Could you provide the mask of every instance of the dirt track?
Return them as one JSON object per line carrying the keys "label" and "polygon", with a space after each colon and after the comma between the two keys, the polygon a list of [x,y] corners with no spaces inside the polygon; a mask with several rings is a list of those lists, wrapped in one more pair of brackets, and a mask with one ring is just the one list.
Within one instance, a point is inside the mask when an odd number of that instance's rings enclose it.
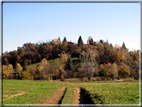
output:
{"label": "dirt track", "polygon": [[53,95],[50,96],[52,97],[50,97],[44,102],[41,104],[59,104],[60,101],[65,92],[65,88],[68,86],[64,86],[64,87],[61,88],[61,87],[56,90]]}

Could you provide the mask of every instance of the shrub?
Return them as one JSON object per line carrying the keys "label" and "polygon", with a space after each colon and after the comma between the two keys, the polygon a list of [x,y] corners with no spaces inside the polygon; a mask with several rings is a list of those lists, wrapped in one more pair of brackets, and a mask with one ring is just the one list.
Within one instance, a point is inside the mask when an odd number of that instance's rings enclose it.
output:
{"label": "shrub", "polygon": [[24,71],[21,73],[21,79],[24,80],[30,80],[31,78],[31,76],[28,72]]}
{"label": "shrub", "polygon": [[134,80],[139,80],[139,78],[138,77],[134,77]]}

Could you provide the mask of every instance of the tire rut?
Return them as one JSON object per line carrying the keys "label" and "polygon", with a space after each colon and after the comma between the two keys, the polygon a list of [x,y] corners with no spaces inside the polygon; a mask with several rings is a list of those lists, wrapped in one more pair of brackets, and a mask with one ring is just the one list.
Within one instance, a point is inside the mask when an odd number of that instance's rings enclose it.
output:
{"label": "tire rut", "polygon": [[41,104],[59,104],[61,102],[62,98],[63,97],[66,90],[66,87],[68,86],[63,86],[65,87],[60,88],[55,91],[53,95],[50,96],[52,97],[50,97],[45,101]]}
{"label": "tire rut", "polygon": [[73,104],[78,104],[78,107],[82,106],[82,104],[93,104],[93,103],[90,98],[88,98],[85,94],[83,90],[78,87],[74,87],[74,97]]}

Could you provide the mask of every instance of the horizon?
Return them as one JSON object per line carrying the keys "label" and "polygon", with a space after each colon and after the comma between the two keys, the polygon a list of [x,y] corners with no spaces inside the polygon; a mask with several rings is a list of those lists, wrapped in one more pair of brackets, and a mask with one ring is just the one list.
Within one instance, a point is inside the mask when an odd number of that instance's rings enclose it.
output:
{"label": "horizon", "polygon": [[130,52],[132,50],[140,50],[140,3],[3,3],[3,53],[6,51],[11,52],[9,51],[17,50],[17,46],[22,47],[24,43],[30,42],[32,43],[36,43],[40,41],[50,41],[56,38],[60,37],[61,42],[65,36],[68,41],[77,42],[80,34],[85,44],[86,44],[89,36],[91,36],[95,42],[102,40],[107,41],[113,45],[117,44],[122,47],[123,41]]}

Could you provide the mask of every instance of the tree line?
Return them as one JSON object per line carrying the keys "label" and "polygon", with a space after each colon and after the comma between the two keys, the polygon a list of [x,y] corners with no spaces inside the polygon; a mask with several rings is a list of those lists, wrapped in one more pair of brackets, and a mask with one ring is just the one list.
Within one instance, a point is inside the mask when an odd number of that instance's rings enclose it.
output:
{"label": "tree line", "polygon": [[[62,42],[61,42],[60,38],[52,40],[53,41],[48,42],[44,42],[39,44],[37,43],[25,43],[22,47],[18,47],[17,50],[12,51],[8,52],[4,52],[2,55],[3,73],[3,78],[9,78],[10,74],[15,71],[20,73],[21,77],[21,78],[25,78],[29,77],[31,79],[46,79],[52,76],[52,78],[59,79],[57,78],[62,78],[64,81],[64,78],[75,77],[85,77],[87,76],[89,80],[92,76],[99,76],[107,78],[114,78],[119,77],[123,78],[126,77],[131,76],[135,77],[139,75],[139,56],[140,52],[138,51],[129,51],[126,47],[124,41],[122,45],[122,46],[117,45],[117,43],[114,47],[111,43],[109,45],[108,41],[104,42],[103,40],[98,41],[100,42],[93,41],[93,37],[89,37],[87,41],[87,44],[84,44],[84,43],[81,36],[80,36],[77,44],[67,41],[66,37],[65,36]],[[42,62],[42,66],[38,66],[35,68],[31,68],[27,69],[26,66],[31,64],[38,63],[38,62]],[[73,65],[72,60],[72,59],[70,58],[79,58]],[[54,65],[47,63],[50,60],[55,60],[55,61]]]}

